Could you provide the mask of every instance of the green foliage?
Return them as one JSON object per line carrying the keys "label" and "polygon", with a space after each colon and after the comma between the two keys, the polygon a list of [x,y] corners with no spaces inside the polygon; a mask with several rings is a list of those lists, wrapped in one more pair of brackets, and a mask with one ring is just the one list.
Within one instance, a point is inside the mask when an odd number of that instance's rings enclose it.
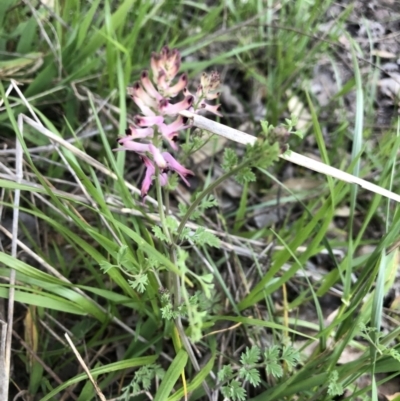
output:
{"label": "green foliage", "polygon": [[175,191],[179,184],[179,178],[177,174],[176,173],[174,174],[170,174],[168,180],[168,184],[167,182],[166,189],[169,191]]}
{"label": "green foliage", "polygon": [[173,320],[179,317],[181,317],[185,316],[185,314],[182,310],[183,306],[179,306],[177,310],[175,310],[171,302],[166,304],[160,308],[162,318],[166,320]]}
{"label": "green foliage", "polygon": [[196,244],[200,246],[208,245],[214,247],[219,248],[220,244],[220,242],[218,238],[213,234],[208,231],[203,227],[198,227],[194,233],[191,233],[190,237],[193,241]]}
{"label": "green foliage", "polygon": [[193,133],[189,136],[187,141],[181,145],[181,150],[185,153],[186,157],[200,150],[207,143],[209,138],[203,138],[203,131],[199,130],[200,129],[195,129]]}
{"label": "green foliage", "polygon": [[127,282],[131,288],[141,293],[144,293],[149,283],[147,272],[148,269],[160,269],[160,265],[159,261],[152,258],[145,259],[141,267],[136,266],[129,254],[128,246],[124,245],[119,248],[117,253],[114,254],[116,262],[117,263],[113,264],[105,260],[100,261],[99,265],[104,274],[109,273],[111,269],[117,268],[130,278]]}
{"label": "green foliage", "polygon": [[[211,194],[202,199],[202,200],[200,204],[196,209],[197,210],[192,211],[190,217],[193,221],[201,217],[206,210],[215,206],[218,206],[218,202],[212,194]],[[187,205],[181,203],[178,205],[179,211],[179,216],[183,217],[186,213],[187,213],[188,209]],[[194,200],[201,194],[197,193],[194,197]]]}
{"label": "green foliage", "polygon": [[177,220],[172,216],[167,216],[165,220],[166,225],[170,231],[174,233],[177,231],[179,224]]}
{"label": "green foliage", "polygon": [[221,387],[221,391],[225,398],[230,399],[236,401],[245,401],[246,399],[246,390],[241,387],[239,382],[233,380],[226,386]]}
{"label": "green foliage", "polygon": [[255,175],[252,171],[250,167],[243,167],[238,173],[235,177],[236,181],[240,184],[243,185],[246,183],[253,182],[256,180],[256,176]]}
{"label": "green foliage", "polygon": [[281,346],[275,345],[265,349],[263,353],[258,346],[253,345],[251,348],[246,347],[246,350],[240,355],[240,367],[235,371],[233,367],[229,365],[224,365],[217,376],[221,382],[226,383],[222,388],[222,392],[225,397],[231,400],[239,400],[246,399],[246,392],[243,387],[247,383],[255,387],[261,384],[261,380],[259,370],[264,368],[267,374],[277,379],[282,378],[284,371],[282,366],[287,366],[289,370],[294,368],[300,362],[300,354],[292,346],[288,345]]}
{"label": "green foliage", "polygon": [[226,148],[224,152],[222,165],[220,166],[224,169],[222,170],[228,171],[233,169],[237,166],[238,162],[238,157],[236,153],[233,149],[229,148]]}
{"label": "green foliage", "polygon": [[338,380],[339,379],[339,375],[337,371],[335,370],[330,373],[328,381],[328,394],[332,396],[335,396],[343,394],[344,390],[341,384]]}
{"label": "green foliage", "polygon": [[253,171],[254,168],[266,168],[270,166],[277,160],[281,152],[287,150],[286,144],[289,133],[283,128],[283,133],[278,135],[278,132],[282,131],[282,128],[275,128],[264,121],[260,121],[264,131],[259,139],[253,144],[246,145],[244,156],[241,158],[240,163],[236,154],[232,149],[225,149],[222,165],[222,168],[227,172],[238,169],[237,173],[234,176],[237,182],[242,185],[255,181],[256,177]]}
{"label": "green foliage", "polygon": [[300,355],[298,351],[296,349],[289,345],[284,345],[282,348],[282,354],[281,358],[283,362],[287,365],[289,369],[293,369],[296,367],[300,360]]}
{"label": "green foliage", "polygon": [[167,242],[168,242],[168,239],[162,230],[163,229],[159,226],[153,226],[152,228],[153,234],[154,232],[155,237],[162,241]]}
{"label": "green foliage", "polygon": [[219,370],[218,375],[218,379],[221,381],[228,381],[232,379],[234,375],[234,373],[232,367],[229,365],[225,365]]}
{"label": "green foliage", "polygon": [[143,391],[149,391],[153,382],[156,377],[161,380],[165,376],[165,371],[160,365],[156,364],[151,364],[140,367],[135,374],[134,378],[130,384],[122,389],[123,392],[119,398],[118,396],[118,400],[123,401],[129,401],[131,397],[140,393]]}
{"label": "green foliage", "polygon": [[281,365],[280,354],[281,350],[279,346],[275,345],[270,347],[264,351],[264,356],[266,373],[276,378],[281,378],[283,375],[283,369]]}
{"label": "green foliage", "polygon": [[135,276],[133,280],[128,280],[128,282],[133,289],[138,291],[140,293],[144,293],[148,284],[149,284],[148,275],[146,274],[139,274]]}
{"label": "green foliage", "polygon": [[256,368],[251,368],[241,367],[239,371],[239,378],[245,381],[248,381],[251,385],[255,387],[259,385],[261,381],[259,372]]}
{"label": "green foliage", "polygon": [[260,357],[260,352],[261,352],[259,348],[253,345],[250,349],[246,347],[246,351],[241,354],[241,356],[240,360],[243,365],[249,365],[257,363]]}

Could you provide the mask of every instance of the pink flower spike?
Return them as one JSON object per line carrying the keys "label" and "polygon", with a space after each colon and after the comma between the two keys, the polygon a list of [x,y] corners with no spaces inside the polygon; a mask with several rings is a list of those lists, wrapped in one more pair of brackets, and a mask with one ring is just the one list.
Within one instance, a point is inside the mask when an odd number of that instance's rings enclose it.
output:
{"label": "pink flower spike", "polygon": [[162,155],[159,149],[157,148],[152,144],[148,144],[149,152],[152,154],[153,158],[154,161],[161,170],[165,170],[167,167],[167,163],[163,156]]}
{"label": "pink flower spike", "polygon": [[133,139],[152,137],[153,137],[154,133],[154,130],[151,128],[137,128],[133,126],[129,126],[129,127],[126,131],[127,136],[129,136]]}
{"label": "pink flower spike", "polygon": [[141,127],[150,127],[155,125],[159,126],[163,124],[164,118],[161,116],[148,116],[146,117],[138,115],[134,117],[134,120],[137,125]]}
{"label": "pink flower spike", "polygon": [[146,105],[142,99],[136,96],[133,96],[133,100],[140,109],[142,113],[146,116],[155,116],[155,114],[148,105]]}
{"label": "pink flower spike", "polygon": [[189,182],[184,178],[188,175],[195,175],[192,171],[187,169],[178,162],[171,154],[167,152],[163,152],[162,155],[166,162],[167,162],[168,166],[169,169],[174,171],[179,174],[182,179],[186,184],[188,186],[190,186]]}
{"label": "pink flower spike", "polygon": [[142,159],[146,167],[145,177],[144,177],[141,188],[141,195],[143,199],[147,194],[152,184],[152,179],[155,173],[155,168],[153,164],[150,159],[146,157],[142,157]]}
{"label": "pink flower spike", "polygon": [[159,105],[159,109],[163,112],[163,114],[171,115],[178,114],[180,111],[188,109],[193,104],[194,98],[193,96],[187,96],[186,98],[181,101],[174,104],[169,103],[166,99],[162,100]]}
{"label": "pink flower spike", "polygon": [[141,82],[143,86],[146,91],[150,96],[158,101],[162,99],[163,97],[155,88],[149,77],[149,75],[147,71],[143,71],[141,75]]}

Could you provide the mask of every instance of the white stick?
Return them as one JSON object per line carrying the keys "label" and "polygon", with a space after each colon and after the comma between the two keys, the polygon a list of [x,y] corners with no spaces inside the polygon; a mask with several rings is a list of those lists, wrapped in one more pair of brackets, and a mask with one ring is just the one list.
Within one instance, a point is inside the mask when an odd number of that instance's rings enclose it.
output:
{"label": "white stick", "polygon": [[[400,197],[399,195],[360,178],[325,164],[292,151],[288,152],[288,153],[280,155],[280,158],[309,169],[338,179],[352,184],[356,184],[368,190],[400,203]],[[236,142],[243,144],[254,144],[256,140],[256,137],[224,125],[188,111],[182,111],[180,114],[191,119],[193,125],[199,128],[224,137]]]}

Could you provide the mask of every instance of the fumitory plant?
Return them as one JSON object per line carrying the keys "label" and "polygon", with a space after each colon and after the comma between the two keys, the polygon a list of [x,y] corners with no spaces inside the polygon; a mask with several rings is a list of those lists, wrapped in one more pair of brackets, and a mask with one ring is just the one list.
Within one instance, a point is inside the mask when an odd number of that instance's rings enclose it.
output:
{"label": "fumitory plant", "polygon": [[[153,53],[151,57],[151,75],[147,70],[141,73],[140,80],[128,89],[128,93],[141,112],[133,118],[134,123],[129,126],[124,137],[117,140],[121,146],[118,150],[134,151],[141,159],[145,168],[145,172],[141,187],[141,195],[144,200],[155,180],[160,225],[153,225],[152,230],[166,256],[180,272],[168,271],[165,286],[159,288],[161,316],[166,322],[172,320],[180,339],[196,370],[199,370],[196,359],[187,336],[195,343],[202,338],[203,323],[209,318],[206,310],[212,305],[203,300],[214,297],[213,274],[198,275],[189,267],[191,254],[183,247],[184,243],[190,243],[200,247],[207,246],[219,247],[220,240],[206,228],[200,226],[194,230],[186,226],[188,220],[201,217],[201,212],[218,204],[213,192],[218,185],[233,176],[241,184],[247,184],[256,178],[254,169],[258,167],[268,167],[276,160],[281,152],[287,150],[286,142],[292,127],[290,120],[281,130],[276,130],[266,122],[262,125],[263,131],[254,145],[248,145],[240,160],[233,149],[225,149],[222,167],[224,174],[211,183],[204,189],[194,194],[190,206],[179,204],[180,223],[169,209],[168,192],[162,193],[162,187],[166,188],[170,180],[169,173],[176,172],[188,187],[188,175],[194,175],[193,171],[182,165],[174,155],[179,155],[180,150],[177,140],[180,132],[191,127],[190,119],[184,117],[179,113],[185,110],[195,113],[208,112],[221,116],[218,105],[208,103],[218,98],[220,79],[218,72],[203,73],[199,85],[194,93],[190,92],[188,85],[188,76],[184,73],[177,77],[182,59],[178,50],[164,47],[159,54]],[[139,271],[127,267],[132,265],[129,261],[128,249],[123,249],[117,256],[117,265],[103,265],[104,270],[113,267],[128,268],[127,274],[133,279],[129,281],[133,289],[141,293],[145,291],[149,281],[147,275],[148,270],[159,271],[165,268],[157,261],[147,259]],[[240,399],[235,389],[236,383],[229,374],[220,380],[231,380],[224,386],[225,396]],[[186,281],[192,284],[189,278],[199,283],[201,291],[194,289],[190,294],[185,285]],[[189,329],[184,331],[181,318],[187,319]],[[251,376],[244,378],[251,382]]]}
{"label": "fumitory plant", "polygon": [[[171,260],[181,273],[180,277],[169,278],[167,288],[174,301],[174,305],[167,303],[164,295],[163,310],[169,310],[168,316],[175,318],[182,315],[178,312],[185,310],[190,324],[196,322],[195,329],[191,327],[191,337],[195,342],[201,338],[201,327],[198,316],[204,316],[204,311],[199,311],[183,284],[186,276],[190,275],[199,282],[202,290],[207,296],[212,293],[212,274],[197,275],[186,266],[190,255],[179,246],[184,242],[190,242],[200,246],[208,246],[219,247],[219,239],[203,226],[191,231],[187,226],[188,219],[200,217],[198,212],[217,205],[217,201],[213,196],[214,189],[232,175],[241,185],[255,180],[254,167],[267,167],[273,163],[281,152],[287,150],[286,140],[293,127],[290,120],[280,130],[276,130],[265,121],[262,125],[263,131],[255,144],[246,146],[244,154],[240,160],[233,149],[226,149],[222,166],[225,173],[202,191],[196,193],[190,206],[179,204],[180,224],[164,205],[161,187],[166,187],[169,180],[169,172],[176,172],[189,187],[187,177],[194,172],[184,166],[172,155],[171,150],[178,154],[180,150],[177,141],[180,131],[190,128],[190,120],[178,114],[185,110],[195,113],[209,112],[222,117],[219,109],[220,105],[208,103],[219,98],[220,78],[218,72],[203,73],[199,84],[195,92],[190,92],[188,78],[185,73],[178,75],[181,63],[180,51],[165,46],[159,54],[153,53],[151,57],[151,74],[146,70],[141,73],[140,80],[128,88],[128,93],[142,113],[133,118],[134,123],[126,129],[126,135],[118,140],[121,147],[116,150],[132,151],[139,155],[145,167],[145,172],[141,187],[141,197],[145,198],[155,180],[159,208],[160,224],[153,227],[154,234],[160,241],[168,246],[165,250]],[[137,290],[144,291],[148,282],[146,272],[149,267],[132,275],[131,286]],[[182,308],[182,300],[186,301],[186,307]]]}

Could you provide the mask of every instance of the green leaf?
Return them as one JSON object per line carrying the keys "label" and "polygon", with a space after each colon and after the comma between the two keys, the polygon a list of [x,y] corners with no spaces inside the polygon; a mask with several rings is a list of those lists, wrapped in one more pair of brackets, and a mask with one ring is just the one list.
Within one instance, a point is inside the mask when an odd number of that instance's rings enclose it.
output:
{"label": "green leaf", "polygon": [[[129,359],[121,361],[115,363],[107,364],[103,366],[95,368],[90,371],[93,377],[96,378],[100,375],[105,374],[109,374],[113,372],[122,371],[147,364],[154,363],[158,356],[154,355],[155,356],[149,356]],[[83,373],[78,375],[73,378],[66,381],[61,385],[51,391],[40,400],[43,401],[47,401],[52,399],[56,395],[66,388],[74,384],[87,380],[87,373]]]}
{"label": "green leaf", "polygon": [[242,367],[239,371],[239,377],[244,380],[247,381],[254,386],[258,386],[259,385],[261,381],[259,371],[255,368]]}
{"label": "green leaf", "polygon": [[218,202],[213,195],[210,195],[203,199],[203,200],[201,204],[201,207],[203,210],[206,209],[216,206],[218,206]]}
{"label": "green leaf", "polygon": [[338,383],[339,376],[338,372],[334,369],[329,376],[328,381],[328,394],[332,396],[341,395],[344,391],[343,387],[339,381]]}
{"label": "green leaf", "polygon": [[265,350],[264,353],[264,358],[265,368],[268,375],[271,375],[276,378],[282,377],[283,373],[283,370],[280,363],[280,349],[278,346],[274,345]]}
{"label": "green leaf", "polygon": [[164,242],[168,242],[168,240],[166,236],[163,232],[160,226],[154,225],[152,228],[152,230],[155,236],[159,239]]}
{"label": "green leaf", "polygon": [[[74,314],[81,315],[86,315],[87,313],[79,304],[71,302],[67,300],[60,297],[49,294],[42,291],[39,295],[32,292],[28,292],[25,288],[21,290],[22,289],[17,288],[15,292],[15,301],[23,303],[29,305],[33,305],[57,311]],[[0,287],[0,298],[8,299],[9,295],[9,288],[2,288]]]}
{"label": "green leaf", "polygon": [[256,177],[254,173],[252,171],[250,167],[243,167],[238,173],[235,177],[236,180],[239,184],[244,185],[245,183],[252,182],[256,181]]}
{"label": "green leaf", "polygon": [[[183,217],[186,213],[188,209],[188,206],[186,204],[180,203],[178,205],[179,213],[177,214],[181,217]],[[0,182],[1,184],[1,180]]]}
{"label": "green leaf", "polygon": [[246,391],[241,387],[239,382],[233,380],[226,386],[222,386],[221,391],[224,396],[225,397],[235,401],[245,401],[246,399]]}
{"label": "green leaf", "polygon": [[135,278],[134,280],[128,280],[128,281],[132,288],[137,290],[138,292],[143,293],[144,293],[148,284],[148,275],[146,274],[138,274]]}
{"label": "green leaf", "polygon": [[241,354],[241,356],[240,360],[243,365],[249,365],[257,363],[260,357],[260,351],[259,347],[255,346],[253,346],[250,348],[246,347],[246,351]]}
{"label": "green leaf", "polygon": [[232,169],[236,166],[238,162],[238,158],[236,152],[232,149],[229,148],[225,149],[223,158],[222,167],[224,171],[228,171]]}
{"label": "green leaf", "polygon": [[121,222],[115,221],[115,223],[119,228],[119,229],[127,234],[138,246],[144,252],[153,259],[157,260],[160,264],[164,266],[169,270],[177,274],[182,274],[171,261],[164,255],[159,252],[151,245],[143,239],[144,238]]}
{"label": "green leaf", "polygon": [[282,359],[292,368],[296,367],[300,360],[300,355],[298,351],[294,348],[292,346],[288,345],[289,346],[284,346],[282,352]]}
{"label": "green leaf", "polygon": [[174,394],[168,398],[168,401],[178,401],[182,400],[184,396],[187,392],[191,392],[200,387],[209,374],[213,367],[215,359],[215,355],[213,355],[207,363],[198,373],[191,382],[188,383],[186,387],[179,390]]}
{"label": "green leaf", "polygon": [[100,269],[104,272],[102,273],[106,273],[111,269],[115,267],[116,266],[110,263],[106,260],[104,260],[99,263]]}
{"label": "green leaf", "polygon": [[168,182],[166,186],[166,188],[170,191],[175,191],[179,184],[179,178],[177,174],[171,174],[170,176],[169,174]]}
{"label": "green leaf", "polygon": [[218,373],[218,379],[221,381],[231,380],[233,376],[233,371],[231,366],[229,365],[224,365],[220,371]]}
{"label": "green leaf", "polygon": [[179,225],[178,221],[172,216],[167,216],[166,219],[166,224],[169,230],[174,233],[176,232]]}
{"label": "green leaf", "polygon": [[209,245],[218,248],[220,247],[220,240],[213,234],[209,232],[203,227],[199,227],[195,232],[192,237],[192,239],[198,246]]}
{"label": "green leaf", "polygon": [[154,398],[154,401],[163,401],[167,399],[180,375],[182,374],[186,365],[188,359],[188,355],[184,349],[180,349],[176,356],[169,367]]}

